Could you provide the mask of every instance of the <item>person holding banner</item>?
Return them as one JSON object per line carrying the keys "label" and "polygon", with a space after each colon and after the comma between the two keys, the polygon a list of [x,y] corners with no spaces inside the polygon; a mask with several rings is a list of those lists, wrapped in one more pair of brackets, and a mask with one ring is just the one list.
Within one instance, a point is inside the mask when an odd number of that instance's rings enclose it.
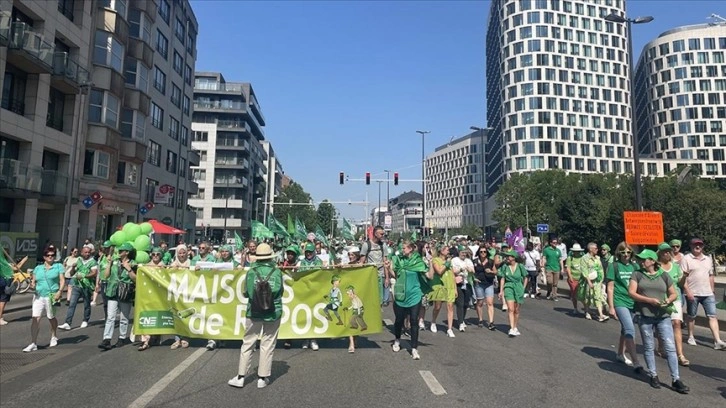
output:
{"label": "person holding banner", "polygon": [[[217,259],[210,252],[211,246],[208,242],[204,241],[199,244],[198,249],[199,249],[199,253],[191,259],[191,266],[195,266],[199,262],[210,262],[214,263]],[[194,269],[198,270],[201,268],[197,267]]]}
{"label": "person holding banner", "polygon": [[[103,340],[98,347],[107,351],[114,347],[119,348],[126,344],[133,299],[133,291],[124,291],[123,287],[133,287],[136,277],[137,266],[134,260],[136,253],[136,249],[129,243],[125,243],[119,246],[119,259],[108,264],[106,269],[103,273],[108,281],[105,295],[106,294],[108,301],[108,311],[103,336]],[[117,313],[120,313],[119,332],[117,343],[113,347],[111,344]]]}
{"label": "person holding banner", "polygon": [[[237,375],[228,381],[228,385],[238,388],[243,388],[245,376],[250,370],[252,363],[252,355],[256,342],[260,338],[258,373],[257,388],[265,388],[270,382],[269,378],[271,374],[273,356],[282,317],[282,297],[284,290],[283,274],[273,260],[274,255],[271,246],[263,243],[256,248],[256,260],[247,273],[245,280],[244,296],[249,299],[244,325],[245,332],[240,352],[240,358]],[[266,284],[271,293],[272,299],[272,304],[267,304],[266,299],[256,297],[267,291],[260,289]]]}
{"label": "person holding banner", "polygon": [[[297,272],[303,272],[311,270],[318,269],[323,267],[322,260],[317,255],[315,246],[312,242],[307,242],[304,247],[304,258],[299,263]],[[319,350],[319,346],[316,339],[303,340],[302,348],[305,349],[311,348],[314,352]]]}
{"label": "person holding banner", "polygon": [[[169,264],[170,268],[181,268],[190,269],[191,265],[191,261],[189,258],[189,253],[186,245],[180,244],[176,247],[175,256],[170,265]],[[170,348],[173,350],[180,348],[188,348],[189,342],[179,336],[175,336],[175,341],[171,344]]]}
{"label": "person holding banner", "polygon": [[423,296],[431,291],[428,280],[433,278],[433,268],[429,269],[417,251],[416,245],[409,241],[404,241],[403,248],[403,255],[394,257],[390,265],[386,269],[386,279],[388,280],[392,274],[397,279],[394,288],[394,312],[395,316],[394,331],[395,339],[392,345],[392,352],[400,352],[400,341],[404,323],[407,317],[412,322],[410,331],[411,337],[410,343],[411,347],[411,355],[414,360],[419,360],[420,356],[417,349],[418,345],[419,327],[415,322],[417,322]]}

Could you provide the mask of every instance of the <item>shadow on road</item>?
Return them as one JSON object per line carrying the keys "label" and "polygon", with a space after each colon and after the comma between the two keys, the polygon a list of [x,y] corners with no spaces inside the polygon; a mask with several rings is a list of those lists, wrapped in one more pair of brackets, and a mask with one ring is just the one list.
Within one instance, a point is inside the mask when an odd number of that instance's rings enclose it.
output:
{"label": "shadow on road", "polygon": [[[695,372],[709,378],[719,381],[726,381],[726,369],[717,367],[712,367],[695,364],[691,363],[689,367],[691,371]],[[726,390],[724,387],[723,390]]]}
{"label": "shadow on road", "polygon": [[554,307],[553,310],[560,313],[564,314],[569,317],[572,318],[578,318],[583,319],[584,317],[583,318],[584,315],[579,313],[575,313],[573,309],[572,308]]}
{"label": "shadow on road", "polygon": [[635,373],[632,367],[629,367],[621,363],[612,361],[615,355],[615,353],[611,350],[594,347],[586,346],[580,351],[596,359],[604,360],[597,363],[597,364],[602,370],[615,373],[644,382],[646,378]]}
{"label": "shadow on road", "polygon": [[79,344],[89,339],[89,336],[85,335],[76,335],[78,336],[68,337],[63,337],[58,340],[59,345],[60,344]]}

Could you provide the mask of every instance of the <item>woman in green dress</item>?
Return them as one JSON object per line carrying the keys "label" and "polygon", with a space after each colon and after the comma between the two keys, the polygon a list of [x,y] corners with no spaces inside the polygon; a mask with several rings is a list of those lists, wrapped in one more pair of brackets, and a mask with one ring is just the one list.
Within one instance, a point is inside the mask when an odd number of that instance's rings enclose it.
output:
{"label": "woman in green dress", "polygon": [[447,304],[447,337],[454,337],[453,328],[454,304],[456,299],[457,293],[455,282],[449,258],[449,246],[443,246],[434,248],[432,252],[433,256],[432,260],[434,273],[431,282],[432,290],[428,296],[429,300],[434,302],[434,308],[432,313],[431,332],[436,334],[437,330],[436,322],[443,303]]}
{"label": "woman in green dress", "polygon": [[593,304],[598,312],[598,322],[605,322],[610,318],[602,312],[605,301],[601,287],[604,277],[604,272],[602,268],[602,264],[597,254],[598,249],[596,243],[592,242],[587,245],[588,253],[581,257],[579,262],[580,266],[580,276],[577,288],[577,298],[583,302],[585,315],[586,319],[591,320],[590,308]]}
{"label": "woman in green dress", "polygon": [[503,257],[503,262],[498,271],[498,277],[500,278],[499,293],[499,299],[506,302],[510,327],[508,334],[511,337],[519,336],[518,323],[521,305],[524,301],[524,290],[528,281],[528,273],[523,265],[519,264],[517,260],[519,256],[515,250],[510,250],[502,253]]}

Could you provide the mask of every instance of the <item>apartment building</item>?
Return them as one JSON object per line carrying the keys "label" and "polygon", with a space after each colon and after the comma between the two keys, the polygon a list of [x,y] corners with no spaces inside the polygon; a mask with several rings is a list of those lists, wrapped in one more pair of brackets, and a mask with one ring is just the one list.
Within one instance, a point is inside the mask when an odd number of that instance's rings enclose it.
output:
{"label": "apartment building", "polygon": [[[85,103],[89,79],[88,65],[94,3],[81,1],[34,1],[0,0],[0,87],[3,93],[0,108],[0,232],[2,243],[13,257],[27,255],[33,260],[45,241],[50,241],[58,245],[63,239],[62,234],[64,222],[71,216],[68,201],[77,196],[78,184],[76,176],[83,168],[75,165],[83,155],[81,141],[86,113],[82,107]],[[76,230],[71,228],[71,241],[75,241]],[[26,253],[14,253],[20,246],[26,249]],[[72,221],[78,220],[75,213]]]}
{"label": "apartment building", "polygon": [[403,193],[396,197],[390,199],[389,205],[392,224],[392,231],[395,233],[405,233],[420,230],[422,218],[422,210],[423,194],[413,191],[409,191]]}
{"label": "apartment building", "polygon": [[263,141],[261,142],[266,158],[263,163],[266,169],[265,180],[265,184],[267,189],[263,207],[263,220],[266,220],[266,217],[274,213],[274,200],[280,193],[283,187],[283,180],[284,172],[280,161],[273,148],[272,144],[268,141]]}
{"label": "apartment building", "polygon": [[268,158],[262,143],[265,139],[264,130],[265,120],[251,84],[226,81],[220,72],[197,72],[195,76],[192,129],[193,133],[192,148],[200,154],[199,166],[192,166],[193,178],[199,185],[198,193],[188,203],[197,210],[196,224],[198,236],[218,242],[233,240],[235,233],[243,237],[250,237],[250,220],[261,219],[261,204],[269,194],[266,183],[268,170],[265,162]]}

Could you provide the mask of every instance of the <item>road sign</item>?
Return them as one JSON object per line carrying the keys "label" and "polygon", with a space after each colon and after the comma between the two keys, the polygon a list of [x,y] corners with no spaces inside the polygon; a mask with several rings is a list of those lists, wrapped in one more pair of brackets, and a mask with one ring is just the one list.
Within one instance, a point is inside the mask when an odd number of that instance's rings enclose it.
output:
{"label": "road sign", "polygon": [[656,245],[664,241],[664,234],[662,213],[649,211],[626,211],[624,214],[625,240],[628,244],[635,245]]}
{"label": "road sign", "polygon": [[537,224],[537,232],[540,233],[548,233],[549,231],[549,225],[547,224]]}

